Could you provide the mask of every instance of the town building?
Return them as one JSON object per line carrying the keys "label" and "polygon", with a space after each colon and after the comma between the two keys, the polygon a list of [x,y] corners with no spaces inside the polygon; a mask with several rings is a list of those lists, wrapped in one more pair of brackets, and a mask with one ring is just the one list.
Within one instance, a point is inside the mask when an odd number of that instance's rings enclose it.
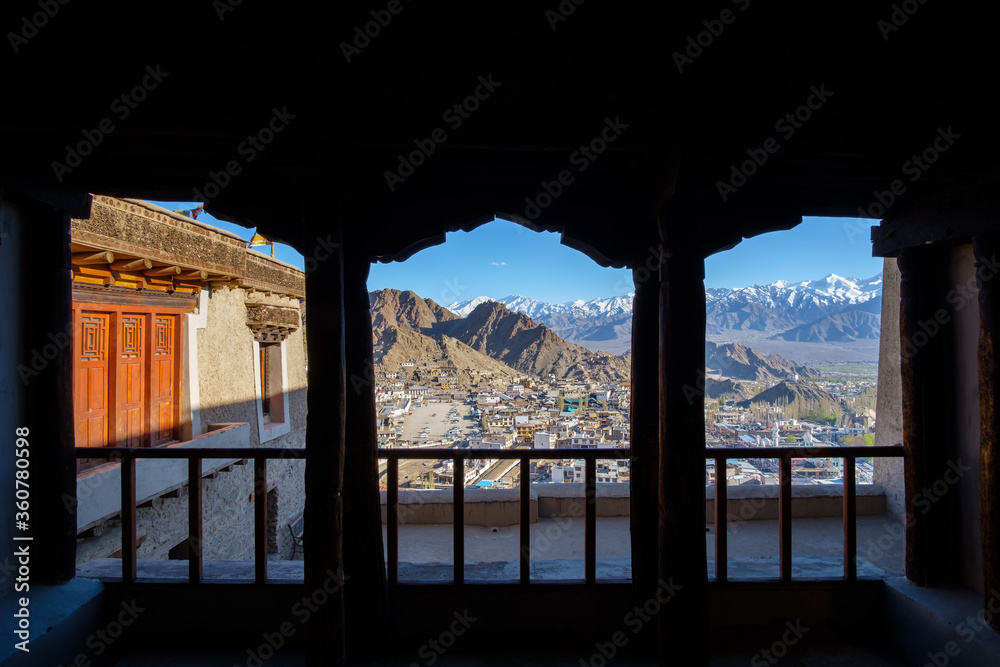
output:
{"label": "town building", "polygon": [[559,434],[547,431],[536,431],[533,436],[533,449],[554,449],[558,439],[558,435]]}

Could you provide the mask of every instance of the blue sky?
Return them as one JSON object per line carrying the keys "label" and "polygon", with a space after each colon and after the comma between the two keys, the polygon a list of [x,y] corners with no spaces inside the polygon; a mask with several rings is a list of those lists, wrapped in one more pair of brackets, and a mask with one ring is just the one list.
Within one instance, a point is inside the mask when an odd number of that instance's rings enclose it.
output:
{"label": "blue sky", "polygon": [[[445,244],[426,249],[402,263],[373,265],[368,285],[370,290],[386,288],[410,289],[443,305],[483,295],[498,298],[516,294],[555,303],[621,295],[633,290],[630,271],[602,268],[578,251],[560,245],[558,233],[536,233],[508,221],[497,220],[470,232],[449,233]],[[792,281],[816,280],[832,273],[847,277],[868,278],[882,271],[882,258],[872,258],[868,230],[874,221],[853,219],[807,218],[793,230],[767,234],[745,240],[735,248],[706,259],[706,287],[739,287],[754,284],[767,284],[782,279]],[[254,230],[223,222],[205,214],[198,220],[229,230],[249,240]],[[278,244],[275,257],[302,268],[304,259],[291,248]],[[198,206],[190,202],[174,203],[152,202],[173,210]],[[269,254],[268,246],[260,249]]]}

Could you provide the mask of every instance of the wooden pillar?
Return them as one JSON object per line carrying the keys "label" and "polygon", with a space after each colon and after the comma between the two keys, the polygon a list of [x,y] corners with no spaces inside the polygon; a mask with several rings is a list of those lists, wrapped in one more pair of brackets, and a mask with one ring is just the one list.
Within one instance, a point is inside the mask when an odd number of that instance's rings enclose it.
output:
{"label": "wooden pillar", "polygon": [[950,546],[948,516],[953,494],[945,493],[933,503],[927,499],[928,488],[944,477],[949,459],[953,454],[953,421],[951,405],[947,398],[953,395],[952,327],[946,324],[935,326],[938,311],[947,307],[949,249],[930,245],[901,250],[898,259],[900,274],[900,337],[904,459],[904,480],[907,502],[905,573],[917,585],[932,586],[949,582],[955,574],[949,566]]}
{"label": "wooden pillar", "polygon": [[345,646],[343,531],[343,502],[342,493],[344,476],[346,388],[343,250],[338,240],[325,235],[322,240],[306,246],[305,255],[313,259],[306,274],[308,370],[304,524],[305,528],[304,553],[305,595],[313,599],[326,599],[307,622],[306,655],[308,665],[346,665]]}
{"label": "wooden pillar", "polygon": [[347,389],[346,400],[347,407],[344,491],[344,564],[348,580],[345,587],[345,605],[348,635],[352,638],[347,650],[351,661],[376,657],[385,645],[387,609],[386,576],[379,497],[372,325],[367,285],[370,263],[365,253],[348,251],[345,255],[345,281],[344,286]]}
{"label": "wooden pillar", "polygon": [[705,546],[705,514],[704,351],[706,319],[703,258],[699,248],[668,245],[669,252],[660,267],[659,324],[659,582],[675,586],[675,596],[661,608],[658,618],[661,663],[689,666],[708,665],[708,642],[695,639],[704,636],[708,624],[707,603],[707,556]]}
{"label": "wooden pillar", "polygon": [[[632,270],[635,292],[633,303],[631,350],[631,382],[629,410],[631,447],[630,507],[631,523],[632,583],[635,603],[640,605],[655,595],[658,577],[658,546],[659,516],[658,512],[659,444],[658,414],[659,292],[659,277],[656,271],[651,273],[646,266]],[[646,649],[655,654],[656,638],[653,624],[647,624],[642,635]]]}
{"label": "wooden pillar", "polygon": [[[22,372],[18,389],[23,392],[23,415],[18,423],[6,425],[4,436],[13,445],[16,428],[27,428],[30,454],[30,491],[31,509],[28,531],[14,530],[14,537],[31,536],[32,542],[13,542],[11,548],[30,545],[32,583],[64,584],[76,575],[76,470],[73,410],[72,330],[67,325],[72,322],[70,267],[70,214],[51,206],[28,200],[18,207],[23,214],[19,231],[21,278],[16,285],[4,287],[20,291],[20,318],[7,324],[21,328],[20,371],[9,370],[16,378]],[[14,475],[11,471],[9,507],[13,507]]]}
{"label": "wooden pillar", "polygon": [[[1000,254],[1000,234],[974,236],[973,246],[976,262],[979,297],[980,329],[978,352],[978,371],[980,390],[980,525],[982,541],[984,608],[996,608],[996,602],[992,600],[996,591],[1000,591],[1000,411],[1000,366],[997,361],[1000,350],[1000,332],[998,328],[1000,313],[1000,284],[997,261]],[[994,613],[990,616],[992,628],[1000,631],[1000,614]]]}

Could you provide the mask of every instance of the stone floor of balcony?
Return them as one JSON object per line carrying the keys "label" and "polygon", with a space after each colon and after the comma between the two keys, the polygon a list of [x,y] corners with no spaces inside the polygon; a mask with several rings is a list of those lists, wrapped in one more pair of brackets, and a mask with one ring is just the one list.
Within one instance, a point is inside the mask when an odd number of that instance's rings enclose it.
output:
{"label": "stone floor of balcony", "polygon": [[[584,549],[583,518],[541,518],[531,526],[531,577],[538,581],[582,580],[584,576]],[[838,579],[843,573],[843,530],[840,518],[805,518],[792,521],[793,578]],[[450,524],[399,526],[400,581],[450,581],[453,575],[452,541],[453,529]],[[496,527],[465,526],[465,573],[468,581],[513,581],[519,578],[519,526]],[[729,524],[729,579],[769,579],[778,578],[778,526],[775,520],[757,520]],[[889,514],[858,517],[859,576],[876,578],[902,574],[903,525]],[[597,519],[597,580],[619,581],[631,578],[630,530],[628,517],[603,517]],[[178,560],[139,560],[138,581],[174,581],[187,579],[187,562]],[[253,561],[205,561],[205,581],[234,582],[253,580]],[[77,576],[111,581],[120,578],[120,559],[100,559],[80,565]],[[270,581],[302,581],[302,560],[274,560],[269,563]],[[714,528],[707,525],[705,537],[710,577],[714,577]]]}
{"label": "stone floor of balcony", "polygon": [[[578,580],[584,577],[584,547],[583,518],[540,518],[531,527],[532,580]],[[839,578],[843,572],[843,526],[841,518],[804,518],[792,520],[793,578]],[[450,581],[452,577],[453,527],[449,524],[403,525],[399,526],[400,581]],[[765,579],[778,577],[779,534],[777,520],[755,520],[728,524],[729,579]],[[519,526],[496,527],[465,526],[466,580],[516,580],[519,575]],[[857,517],[859,577],[877,577],[902,574],[904,526],[891,515]],[[599,580],[618,580],[631,578],[630,526],[628,517],[599,517],[596,522],[597,576]],[[710,577],[714,577],[714,527],[706,526],[706,541]]]}
{"label": "stone floor of balcony", "polygon": [[[910,585],[900,573],[903,557],[903,525],[891,516],[882,514],[858,517],[859,577],[886,581],[871,604],[885,604],[886,623],[873,623],[868,634],[846,633],[830,619],[820,622],[792,645],[778,647],[781,659],[772,663],[761,652],[773,648],[784,635],[784,626],[755,626],[755,608],[764,589],[752,588],[725,599],[740,601],[739,609],[725,611],[730,616],[744,614],[750,627],[714,632],[711,650],[711,666],[726,667],[758,663],[808,666],[887,667],[923,665],[925,656],[938,653],[954,635],[956,625],[982,602],[971,590],[931,591]],[[595,646],[594,651],[560,650],[560,638],[552,636],[552,651],[517,651],[514,643],[502,643],[480,634],[440,656],[434,663],[443,667],[489,667],[512,664],[520,667],[647,666],[656,661],[620,654],[605,662]],[[583,518],[542,517],[532,526],[532,579],[539,582],[583,579]],[[835,518],[796,518],[793,522],[793,578],[798,580],[837,579],[842,576],[842,521]],[[446,582],[452,578],[451,524],[405,525],[399,526],[400,581]],[[465,533],[466,580],[470,582],[506,582],[518,579],[518,527],[466,526]],[[729,525],[730,580],[774,580],[778,574],[778,526],[775,520],[753,520]],[[105,663],[120,667],[175,665],[257,665],[245,648],[222,639],[206,651],[184,646],[133,647]],[[630,574],[630,534],[628,517],[598,517],[597,524],[598,579],[609,582],[627,579]],[[186,561],[139,561],[139,582],[182,581],[187,577]],[[1000,654],[1000,638],[984,632],[949,665],[980,665]],[[252,581],[253,562],[205,562],[207,581]],[[354,662],[371,667],[406,667],[429,664],[419,653],[419,641],[408,654],[399,650],[371,662]],[[119,576],[120,560],[108,559],[81,565],[79,575],[113,581]],[[302,581],[302,561],[274,561],[268,566],[272,582]],[[269,667],[303,666],[302,654],[286,649],[261,662]],[[709,577],[713,577],[714,530],[707,525],[704,546],[709,556]]]}

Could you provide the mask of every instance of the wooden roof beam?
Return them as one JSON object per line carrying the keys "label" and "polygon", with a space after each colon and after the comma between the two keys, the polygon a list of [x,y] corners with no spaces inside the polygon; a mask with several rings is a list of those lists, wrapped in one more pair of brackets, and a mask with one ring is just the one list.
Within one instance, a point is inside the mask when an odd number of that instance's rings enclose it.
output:
{"label": "wooden roof beam", "polygon": [[114,260],[114,253],[107,251],[89,252],[73,253],[72,258],[72,264],[78,265],[111,264]]}
{"label": "wooden roof beam", "polygon": [[149,259],[139,258],[140,259],[125,260],[121,260],[111,263],[111,269],[115,270],[124,271],[147,270],[152,268],[152,263]]}
{"label": "wooden roof beam", "polygon": [[163,267],[159,267],[143,271],[143,275],[148,276],[178,276],[183,272],[180,266],[165,266]]}

